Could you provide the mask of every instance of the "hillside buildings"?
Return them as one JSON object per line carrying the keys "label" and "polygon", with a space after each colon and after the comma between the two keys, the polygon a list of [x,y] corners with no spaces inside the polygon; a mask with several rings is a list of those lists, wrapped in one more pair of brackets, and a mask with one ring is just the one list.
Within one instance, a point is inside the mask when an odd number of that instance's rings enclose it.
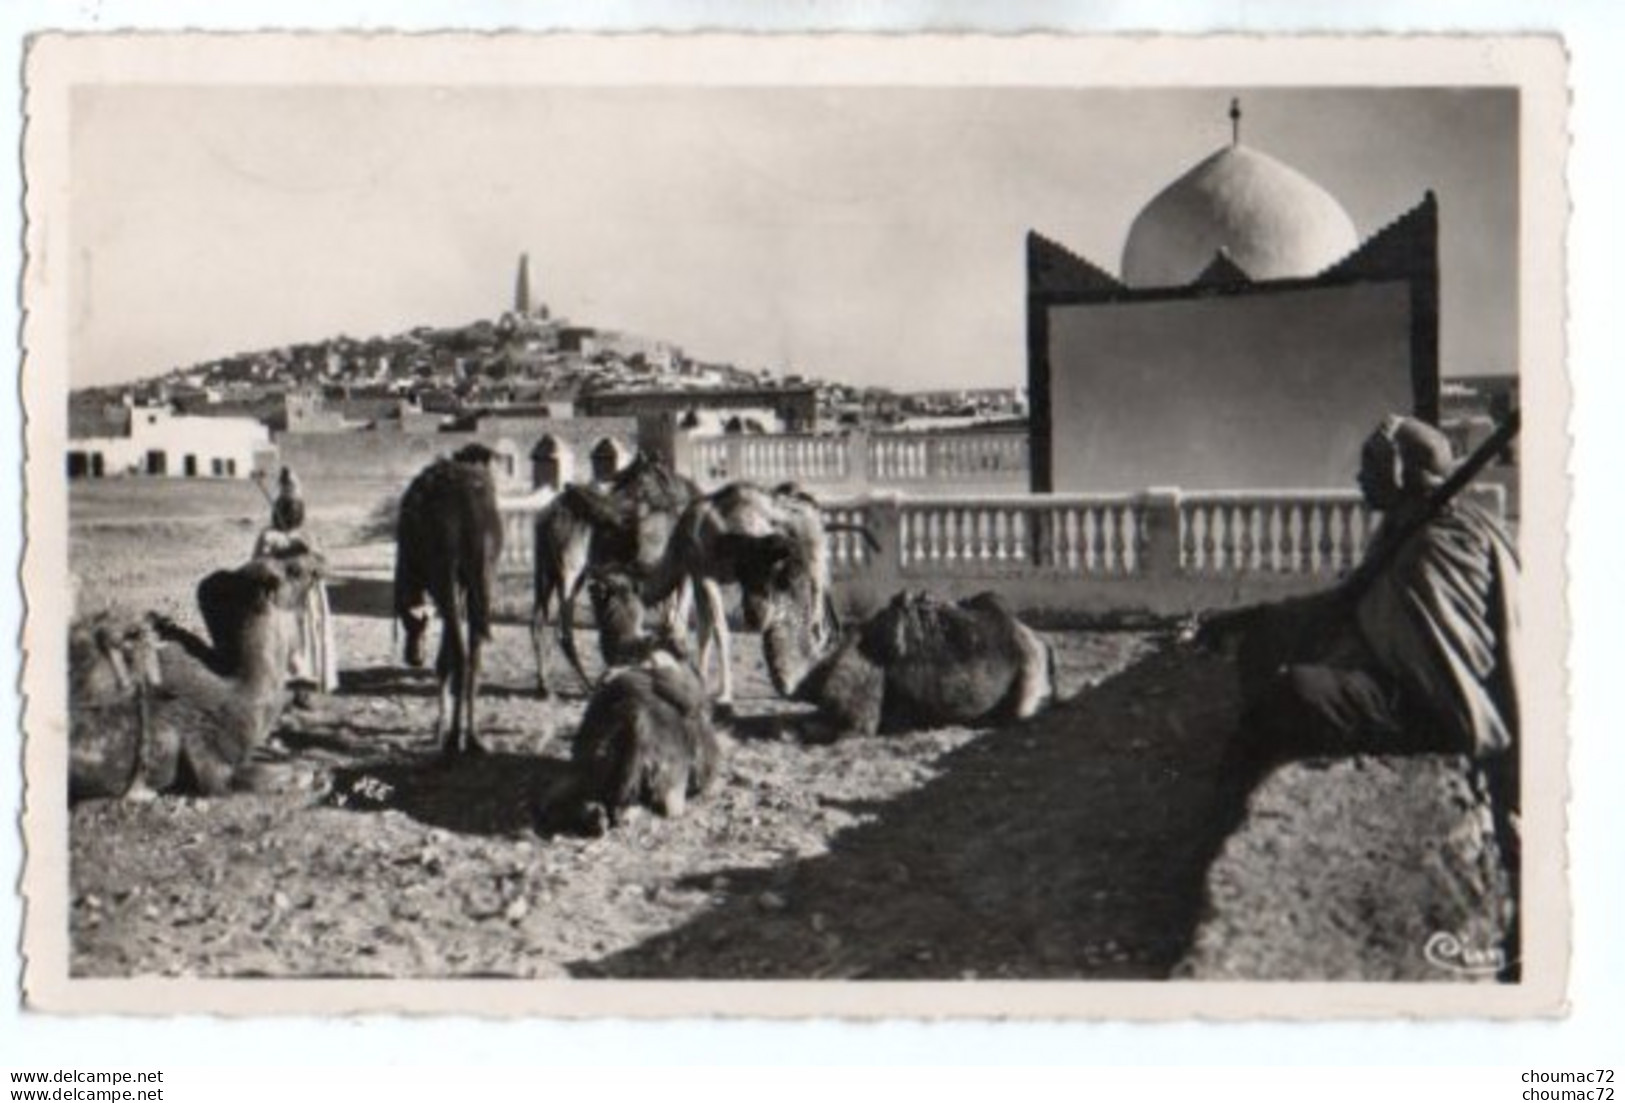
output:
{"label": "hillside buildings", "polygon": [[70,422],[67,470],[69,478],[97,478],[128,474],[190,478],[248,478],[257,470],[269,470],[277,456],[267,429],[258,419],[238,417],[191,417],[175,413],[167,407],[128,405],[105,410],[95,417],[82,414]]}

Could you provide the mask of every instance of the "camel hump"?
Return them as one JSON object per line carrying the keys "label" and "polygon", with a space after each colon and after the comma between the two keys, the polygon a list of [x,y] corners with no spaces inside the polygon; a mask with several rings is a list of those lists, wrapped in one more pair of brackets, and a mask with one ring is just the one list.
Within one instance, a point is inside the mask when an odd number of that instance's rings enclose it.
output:
{"label": "camel hump", "polygon": [[988,612],[1016,619],[1016,612],[1005,596],[993,591],[984,591],[959,602],[960,606],[968,610]]}
{"label": "camel hump", "polygon": [[615,498],[631,503],[640,512],[679,512],[700,494],[697,485],[648,453],[640,452],[629,465],[615,476],[611,483],[611,491]]}
{"label": "camel hump", "polygon": [[623,526],[626,520],[614,499],[605,491],[592,487],[569,483],[555,498],[556,508],[563,513],[592,525]]}
{"label": "camel hump", "polygon": [[773,488],[772,493],[776,499],[794,501],[817,508],[821,507],[818,499],[798,483],[788,481],[779,484]]}
{"label": "camel hump", "polygon": [[996,594],[983,593],[957,604],[923,591],[905,591],[895,595],[891,602],[864,626],[863,648],[866,654],[882,662],[919,661],[930,655],[945,661],[959,661],[993,653],[1012,656],[1018,651],[1020,623],[1006,602]]}

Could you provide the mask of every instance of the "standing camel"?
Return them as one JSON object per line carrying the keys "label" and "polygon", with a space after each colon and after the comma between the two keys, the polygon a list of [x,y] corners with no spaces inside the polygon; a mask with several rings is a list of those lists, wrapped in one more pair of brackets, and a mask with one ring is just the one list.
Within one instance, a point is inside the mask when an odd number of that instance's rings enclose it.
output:
{"label": "standing camel", "polygon": [[470,444],[449,460],[437,460],[414,479],[401,499],[397,528],[394,610],[405,631],[405,658],[412,667],[422,667],[430,601],[441,622],[441,641],[436,663],[440,700],[435,730],[443,753],[449,757],[484,750],[476,735],[475,711],[482,645],[491,638],[492,594],[502,542],[502,526],[490,462],[495,454],[482,446]]}
{"label": "standing camel", "polygon": [[661,557],[648,571],[641,596],[647,605],[666,600],[686,582],[692,588],[700,637],[697,666],[703,680],[713,652],[720,661],[719,710],[732,710],[731,642],[720,587],[725,584],[740,584],[745,626],[757,633],[783,613],[817,628],[808,646],[819,654],[840,629],[832,598],[827,534],[840,531],[859,532],[874,551],[880,550],[874,537],[863,525],[826,523],[816,500],[791,483],[769,490],[744,481],[725,486],[690,503],[677,520]]}
{"label": "standing camel", "polygon": [[[590,687],[574,641],[575,601],[595,568],[607,568],[645,574],[660,560],[679,515],[700,494],[695,484],[642,452],[604,488],[570,484],[537,516],[534,532],[534,601],[531,631],[537,667],[538,694],[545,698],[551,693],[547,680],[547,625],[550,608],[557,605],[559,645],[581,682]],[[679,599],[668,608],[668,620],[687,619],[687,606]]]}

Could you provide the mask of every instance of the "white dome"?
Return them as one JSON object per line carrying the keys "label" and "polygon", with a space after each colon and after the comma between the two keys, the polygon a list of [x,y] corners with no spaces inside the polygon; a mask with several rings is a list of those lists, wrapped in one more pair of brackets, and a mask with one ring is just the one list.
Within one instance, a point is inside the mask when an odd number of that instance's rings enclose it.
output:
{"label": "white dome", "polygon": [[1196,278],[1221,250],[1254,281],[1316,275],[1353,251],[1359,243],[1354,224],[1337,200],[1312,180],[1272,157],[1236,143],[1208,157],[1159,193],[1135,218],[1123,251],[1122,280],[1131,287],[1183,286]]}

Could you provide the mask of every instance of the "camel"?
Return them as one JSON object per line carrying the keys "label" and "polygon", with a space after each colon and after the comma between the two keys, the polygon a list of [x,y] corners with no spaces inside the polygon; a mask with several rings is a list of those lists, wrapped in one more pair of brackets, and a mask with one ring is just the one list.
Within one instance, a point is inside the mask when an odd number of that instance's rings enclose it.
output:
{"label": "camel", "polygon": [[642,662],[615,671],[595,692],[587,707],[571,753],[575,775],[540,811],[540,823],[545,828],[571,828],[596,835],[621,822],[632,807],[643,804],[664,817],[681,817],[690,798],[706,794],[715,780],[720,754],[705,688],[696,670],[674,649],[657,645]]}
{"label": "camel", "polygon": [[[574,641],[575,600],[594,567],[629,567],[647,571],[662,555],[673,525],[684,508],[700,494],[695,484],[642,452],[604,488],[572,484],[564,489],[537,517],[534,530],[534,602],[531,628],[539,697],[548,698],[547,622],[551,606],[559,610],[559,645],[583,685],[591,688]],[[679,600],[667,609],[672,624],[687,617],[687,609]]]}
{"label": "camel", "polygon": [[205,643],[173,623],[156,617],[155,626],[166,645],[158,652],[163,684],[153,703],[152,725],[159,748],[175,747],[176,773],[163,779],[211,796],[230,792],[253,752],[264,744],[288,702],[287,677],[294,640],[293,613],[320,574],[314,556],[260,557],[239,568],[210,575],[198,586],[198,597],[213,642]]}
{"label": "camel", "polygon": [[131,623],[104,618],[74,632],[70,649],[70,798],[117,796],[136,798],[183,787],[207,795],[223,795],[244,779],[251,755],[269,736],[286,702],[286,676],[292,645],[292,614],[320,573],[313,557],[260,558],[232,571],[214,572],[197,590],[213,640],[206,640],[154,613]]}
{"label": "camel", "polygon": [[436,662],[440,701],[435,730],[443,755],[450,757],[484,750],[477,736],[475,712],[482,646],[491,638],[492,596],[503,532],[490,461],[495,455],[483,446],[469,445],[450,459],[437,460],[416,476],[401,499],[397,524],[394,611],[405,632],[405,659],[412,667],[422,667],[430,602],[441,622],[441,640]]}
{"label": "camel", "polygon": [[163,681],[158,659],[159,641],[149,621],[108,611],[73,623],[69,629],[69,693],[68,698],[69,802],[94,797],[145,798],[154,794],[146,759],[154,757],[146,735],[153,692]]}
{"label": "camel", "polygon": [[794,606],[779,606],[763,633],[770,678],[781,695],[815,705],[818,711],[801,729],[808,741],[832,742],[850,734],[894,733],[950,724],[996,723],[1029,718],[1048,705],[1055,695],[1054,650],[1017,619],[1002,597],[986,592],[953,604],[919,592],[902,592],[817,661],[808,664],[811,632],[793,619]]}
{"label": "camel", "polygon": [[731,640],[721,596],[720,585],[739,583],[746,629],[761,632],[770,620],[783,616],[813,627],[814,637],[809,646],[819,649],[840,626],[833,604],[826,534],[838,531],[858,531],[875,551],[880,550],[874,537],[863,525],[826,524],[816,500],[791,483],[769,489],[739,481],[690,502],[676,522],[663,554],[648,570],[641,597],[649,605],[665,600],[687,582],[692,589],[700,637],[698,668],[703,679],[713,653],[720,661],[719,710],[732,710]]}

